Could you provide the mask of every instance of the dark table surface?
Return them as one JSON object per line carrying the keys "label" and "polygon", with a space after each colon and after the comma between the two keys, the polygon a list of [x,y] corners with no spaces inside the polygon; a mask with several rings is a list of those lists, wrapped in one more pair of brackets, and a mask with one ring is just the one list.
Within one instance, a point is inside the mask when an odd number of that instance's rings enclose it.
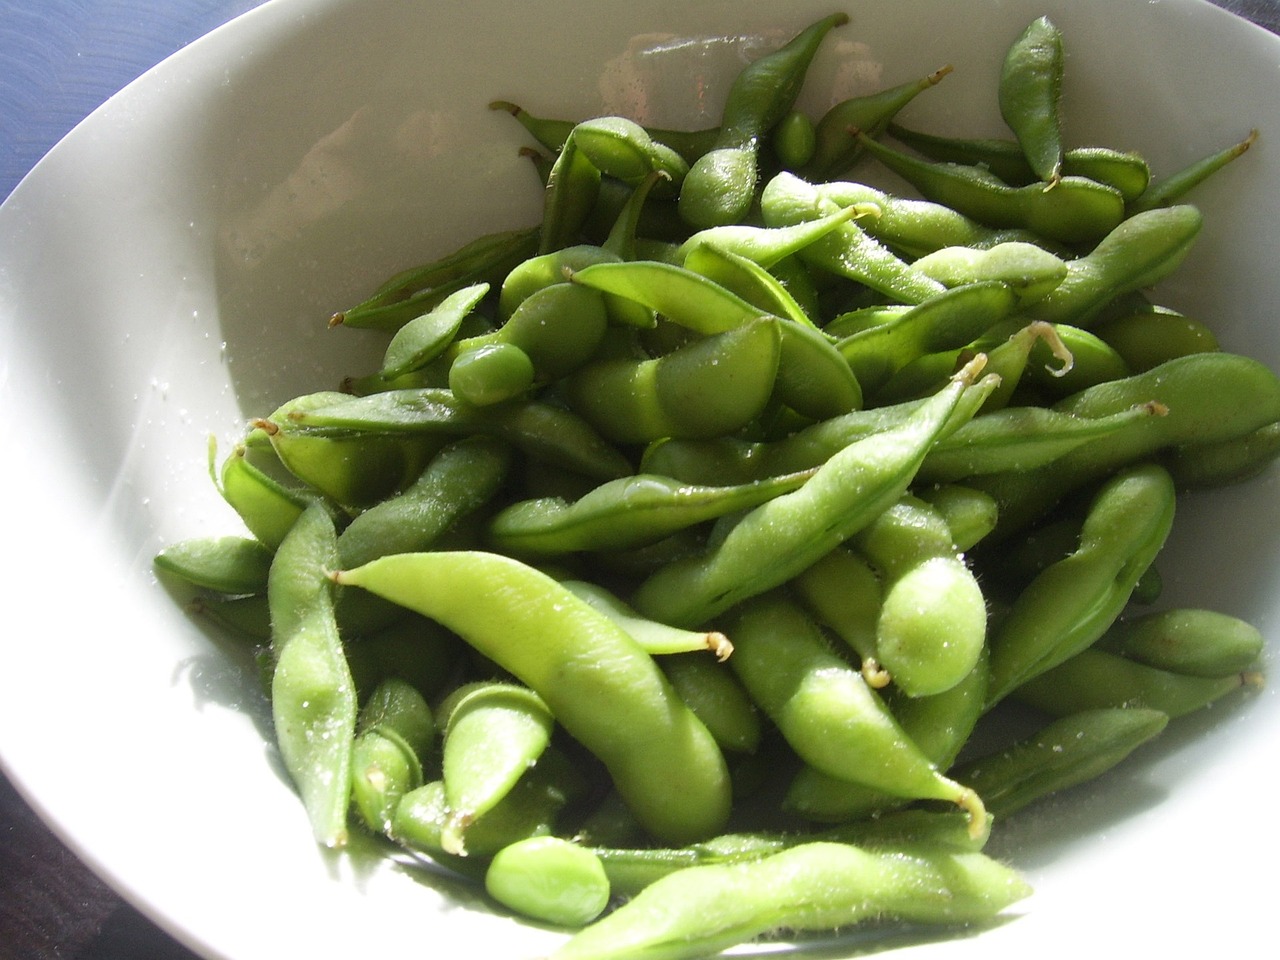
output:
{"label": "dark table surface", "polygon": [[[167,56],[212,29],[260,4],[261,0],[81,0],[0,0],[0,197],[5,197],[51,147],[108,97]],[[0,774],[0,960],[196,960],[193,954],[161,931],[102,882],[56,838]],[[1214,0],[1219,5],[1280,34],[1280,0]]]}

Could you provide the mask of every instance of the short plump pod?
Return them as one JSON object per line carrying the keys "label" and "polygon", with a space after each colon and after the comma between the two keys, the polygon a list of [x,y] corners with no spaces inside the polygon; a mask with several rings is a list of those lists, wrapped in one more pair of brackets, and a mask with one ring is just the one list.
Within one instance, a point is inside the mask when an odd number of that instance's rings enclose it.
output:
{"label": "short plump pod", "polygon": [[437,722],[443,734],[441,765],[448,811],[440,840],[447,851],[461,855],[466,851],[466,829],[508,795],[523,774],[536,763],[550,743],[555,721],[546,705],[538,695],[522,685],[498,681],[474,681],[454,690],[439,707]]}
{"label": "short plump pod", "polygon": [[394,555],[334,576],[339,583],[360,586],[441,622],[538,693],[562,727],[601,759],[639,819],[655,836],[670,842],[687,842],[711,835],[722,827],[729,812],[730,788],[724,758],[703,724],[683,705],[652,658],[618,626],[552,578],[524,564],[497,554],[461,551]]}
{"label": "short plump pod", "polygon": [[605,437],[619,443],[645,443],[664,437],[711,437],[740,430],[762,412],[775,387],[781,347],[779,321],[764,316],[724,332],[697,340],[657,358],[601,360],[587,365],[562,382],[561,389],[567,404]]}

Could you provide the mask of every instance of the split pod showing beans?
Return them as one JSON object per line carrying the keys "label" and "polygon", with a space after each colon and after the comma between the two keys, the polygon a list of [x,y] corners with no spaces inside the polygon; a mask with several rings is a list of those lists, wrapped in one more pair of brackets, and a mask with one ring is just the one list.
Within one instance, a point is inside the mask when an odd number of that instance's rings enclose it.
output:
{"label": "split pod showing beans", "polygon": [[[1008,138],[945,137],[897,119],[917,97],[945,97],[947,69],[902,64],[917,80],[851,98],[814,117],[796,108],[808,71],[849,17],[836,11],[741,70],[715,127],[685,133],[619,116],[542,117],[495,99],[538,144],[542,221],[468,239],[436,261],[402,271],[330,321],[336,335],[382,337],[382,360],[255,417],[222,461],[209,445],[210,476],[245,529],[169,545],[155,557],[156,572],[256,650],[280,756],[319,843],[338,848],[358,829],[451,869],[517,915],[574,931],[555,958],[698,957],[779,929],[832,929],[872,918],[945,923],[985,921],[1030,892],[1014,868],[983,853],[987,838],[1022,808],[1102,774],[1193,711],[1238,700],[1261,682],[1262,633],[1234,612],[1177,605],[1151,610],[1182,492],[1250,479],[1280,454],[1280,379],[1261,362],[1221,349],[1211,317],[1187,317],[1158,300],[1157,283],[1180,269],[1204,222],[1193,188],[1241,155],[1252,137],[1161,178],[1138,153],[1066,140],[1068,38],[1041,17],[1009,46],[992,99]],[[861,179],[880,165],[912,186],[895,195]]]}

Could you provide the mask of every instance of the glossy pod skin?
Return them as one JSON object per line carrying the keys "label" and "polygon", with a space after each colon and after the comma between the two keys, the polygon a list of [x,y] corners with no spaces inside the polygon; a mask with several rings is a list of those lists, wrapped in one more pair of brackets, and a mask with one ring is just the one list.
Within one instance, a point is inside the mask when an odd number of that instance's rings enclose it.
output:
{"label": "glossy pod skin", "polygon": [[[336,582],[362,587],[442,622],[541,695],[560,724],[603,761],[640,820],[657,836],[683,843],[715,833],[728,817],[730,794],[724,758],[701,722],[679,701],[651,657],[611,621],[545,574],[500,555],[474,552],[397,554],[335,575]],[[512,635],[524,636],[519,646],[505,642]],[[495,602],[476,604],[475,597],[488,595]]]}

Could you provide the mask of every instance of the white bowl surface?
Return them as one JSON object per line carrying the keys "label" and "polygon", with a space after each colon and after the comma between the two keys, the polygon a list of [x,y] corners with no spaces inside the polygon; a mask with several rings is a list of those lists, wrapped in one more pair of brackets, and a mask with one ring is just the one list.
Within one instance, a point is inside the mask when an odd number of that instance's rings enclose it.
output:
{"label": "white bowl surface", "polygon": [[[205,472],[206,436],[233,442],[247,420],[290,396],[331,385],[378,354],[372,338],[325,328],[328,313],[359,298],[391,271],[426,260],[488,230],[533,224],[541,209],[533,172],[515,151],[528,140],[510,117],[485,108],[496,97],[569,118],[611,112],[667,126],[711,124],[737,67],[841,4],[663,0],[424,3],[415,0],[273,0],[177,54],[112,99],[53,150],[0,209],[0,437],[10,545],[0,560],[7,626],[0,636],[0,752],[6,772],[65,840],[126,895],[201,954],[235,960],[297,956],[476,955],[535,958],[563,935],[508,920],[459,884],[398,866],[362,845],[337,857],[316,850],[298,802],[279,770],[253,671],[225,652],[226,641],[187,616],[151,572],[156,550],[183,537],[239,530]],[[954,64],[956,71],[903,114],[916,126],[952,133],[999,133],[994,80],[1004,48],[1031,18],[1048,12],[1067,37],[1067,140],[1138,149],[1164,174],[1258,127],[1255,149],[1194,195],[1208,217],[1201,241],[1159,299],[1213,324],[1226,346],[1280,368],[1280,276],[1274,254],[1280,183],[1279,40],[1199,0],[862,0],[823,47],[802,100],[812,108]],[[1272,689],[1187,720],[1104,780],[1012,822],[994,848],[1026,872],[1038,890],[1004,922],[973,936],[896,931],[817,944],[814,955],[836,958],[873,951],[951,958],[1208,948],[1246,950],[1274,929],[1269,859],[1280,853],[1275,752],[1280,706]],[[1275,475],[1184,503],[1162,567],[1168,603],[1212,606],[1253,620],[1268,634],[1268,664],[1280,643],[1280,577]]]}

